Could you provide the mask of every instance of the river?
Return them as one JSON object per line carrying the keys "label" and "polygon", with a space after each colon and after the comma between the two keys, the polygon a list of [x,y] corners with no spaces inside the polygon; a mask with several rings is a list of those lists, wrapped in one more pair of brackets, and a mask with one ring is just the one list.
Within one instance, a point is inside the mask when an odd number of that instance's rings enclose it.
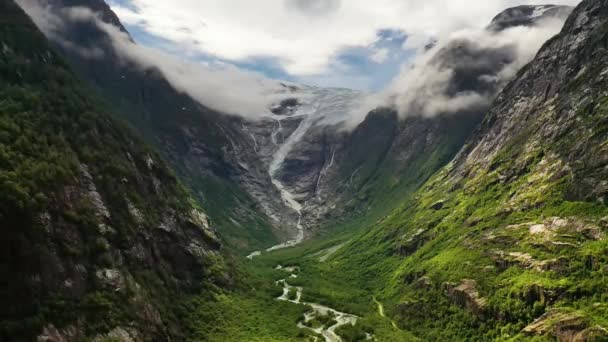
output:
{"label": "river", "polygon": [[[359,317],[351,314],[345,313],[323,305],[301,301],[304,289],[303,287],[296,287],[289,285],[286,278],[276,281],[276,285],[283,285],[283,294],[277,298],[277,300],[286,301],[296,304],[310,307],[311,311],[305,314],[303,320],[297,323],[297,326],[302,329],[307,329],[323,336],[326,342],[341,342],[342,340],[340,336],[335,333],[338,328],[347,324],[355,325]],[[312,321],[318,316],[326,316],[330,314],[333,315],[336,322],[330,326],[323,326],[315,328],[308,327],[306,324]],[[290,273],[290,278],[296,278],[299,276],[295,273],[300,268],[290,267],[284,268],[280,265],[275,268]],[[290,299],[290,293],[292,289],[296,289],[296,299]]]}

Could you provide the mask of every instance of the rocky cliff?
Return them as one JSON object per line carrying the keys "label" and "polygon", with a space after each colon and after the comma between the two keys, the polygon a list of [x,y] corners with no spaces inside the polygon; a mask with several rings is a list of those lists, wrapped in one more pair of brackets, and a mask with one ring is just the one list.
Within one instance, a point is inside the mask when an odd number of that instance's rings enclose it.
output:
{"label": "rocky cliff", "polygon": [[133,341],[179,339],[185,334],[176,315],[180,298],[216,285],[227,285],[231,282],[220,253],[220,240],[205,213],[195,202],[158,155],[112,118],[87,87],[75,75],[20,8],[11,0],[1,0],[0,5],[0,163],[0,225],[2,229],[0,244],[0,302],[0,341],[51,341],[116,340]]}

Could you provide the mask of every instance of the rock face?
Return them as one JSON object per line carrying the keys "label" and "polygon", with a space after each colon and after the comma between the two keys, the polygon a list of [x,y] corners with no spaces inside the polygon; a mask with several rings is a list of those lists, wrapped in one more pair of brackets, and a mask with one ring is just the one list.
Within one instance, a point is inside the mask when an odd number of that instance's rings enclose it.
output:
{"label": "rock face", "polygon": [[596,326],[589,326],[584,316],[574,313],[566,313],[555,310],[545,314],[523,329],[523,333],[527,335],[546,336],[550,336],[561,342],[573,342],[596,341],[600,341],[608,338],[608,331],[602,327]]}
{"label": "rock face", "polygon": [[[564,135],[575,136],[580,140],[592,144],[604,138],[587,131],[583,126],[574,124],[580,120],[579,114],[596,110],[602,105],[601,101],[605,93],[605,84],[608,72],[605,72],[606,58],[602,53],[602,17],[599,1],[588,1],[583,4],[591,8],[577,11],[568,19],[562,32],[558,37],[550,41],[540,52],[533,63],[526,67],[498,98],[494,106],[485,119],[479,133],[457,161],[457,170],[471,169],[474,163],[477,167],[484,165],[491,168],[497,167],[489,165],[494,155],[512,141],[517,134],[523,134],[530,131],[530,125],[534,123],[535,133],[527,137],[527,155],[530,156],[544,146],[546,158],[552,157],[568,163],[555,172],[555,178],[569,172],[574,178],[567,193],[570,200],[603,200],[605,189],[605,172],[600,165],[604,162],[605,151],[595,149],[563,139]],[[569,80],[578,80],[582,88],[572,92],[562,86]],[[563,141],[566,148],[558,148],[558,141]],[[579,160],[574,164],[574,157]]]}
{"label": "rock face", "polygon": [[166,298],[179,300],[180,296],[197,291],[209,284],[228,284],[230,279],[223,269],[219,237],[202,212],[161,159],[100,107],[97,99],[91,96],[22,10],[10,0],[1,0],[0,5],[0,21],[8,24],[0,26],[0,39],[7,48],[0,58],[0,121],[2,125],[0,183],[0,224],[3,228],[0,243],[0,273],[1,277],[0,340],[7,341],[54,341],[83,341],[102,335],[120,339],[128,335],[135,341],[168,339],[182,335],[182,326],[172,318],[175,307],[167,304]]}
{"label": "rock face", "polygon": [[456,286],[448,284],[447,289],[448,295],[454,303],[465,308],[478,316],[482,317],[487,304],[487,300],[481,297],[477,289],[477,284],[475,280],[466,279]]}
{"label": "rock face", "polygon": [[495,31],[503,30],[517,26],[532,26],[536,25],[544,20],[558,19],[565,20],[572,11],[573,8],[568,6],[546,5],[524,5],[510,8],[502,12],[495,17],[490,24],[489,29]]}

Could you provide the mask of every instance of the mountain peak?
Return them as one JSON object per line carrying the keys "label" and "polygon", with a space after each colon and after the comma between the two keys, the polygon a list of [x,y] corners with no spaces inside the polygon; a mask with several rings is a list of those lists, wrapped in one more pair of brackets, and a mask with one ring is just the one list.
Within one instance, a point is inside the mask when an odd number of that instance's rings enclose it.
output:
{"label": "mountain peak", "polygon": [[494,17],[489,27],[490,30],[495,31],[499,31],[518,26],[535,26],[540,22],[552,18],[556,18],[565,20],[572,11],[574,7],[547,4],[549,5],[524,5],[508,8]]}

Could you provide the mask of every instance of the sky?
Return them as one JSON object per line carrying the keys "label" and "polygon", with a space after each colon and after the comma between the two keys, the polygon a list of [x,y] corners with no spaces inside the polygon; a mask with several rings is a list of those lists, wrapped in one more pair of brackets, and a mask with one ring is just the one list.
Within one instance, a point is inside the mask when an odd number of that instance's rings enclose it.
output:
{"label": "sky", "polygon": [[[162,50],[190,62],[213,63],[225,63],[238,69],[256,72],[270,78],[314,85],[351,88],[368,91],[383,90],[428,43],[459,31],[482,28],[488,25],[493,17],[506,8],[523,4],[546,4],[547,0],[374,0],[243,0],[108,0],[110,5],[138,43],[156,49]],[[553,4],[575,5],[581,0],[551,0]]]}

